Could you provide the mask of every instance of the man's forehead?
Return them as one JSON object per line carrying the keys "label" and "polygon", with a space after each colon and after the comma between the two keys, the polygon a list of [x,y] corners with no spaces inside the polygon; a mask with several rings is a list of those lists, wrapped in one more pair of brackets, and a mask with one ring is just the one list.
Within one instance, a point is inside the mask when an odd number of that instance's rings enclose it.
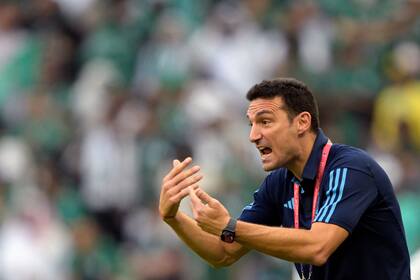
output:
{"label": "man's forehead", "polygon": [[254,116],[258,114],[269,113],[273,113],[278,110],[281,109],[283,104],[281,98],[277,97],[276,98],[268,99],[261,99],[263,98],[256,99],[250,102],[247,112],[247,116],[248,118]]}

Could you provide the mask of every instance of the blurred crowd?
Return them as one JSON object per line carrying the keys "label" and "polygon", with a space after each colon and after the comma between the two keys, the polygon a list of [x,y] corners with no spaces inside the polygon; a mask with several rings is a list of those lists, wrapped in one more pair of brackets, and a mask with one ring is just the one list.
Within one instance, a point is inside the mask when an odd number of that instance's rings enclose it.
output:
{"label": "blurred crowd", "polygon": [[[413,268],[413,279],[420,279],[420,19],[420,0],[343,0],[295,1],[250,0],[238,1],[215,0],[0,0],[0,280],[40,279],[109,280],[141,279],[156,280],[198,279],[291,279],[292,265],[257,253],[250,254],[228,269],[212,269],[189,251],[160,219],[157,208],[161,180],[174,158],[182,159],[191,155],[205,175],[202,187],[224,203],[235,217],[252,199],[252,194],[264,176],[256,151],[248,141],[249,128],[245,116],[247,105],[245,94],[250,87],[261,80],[281,76],[293,76],[307,83],[319,99],[321,126],[334,142],[346,143],[368,150],[389,174],[400,202]],[[182,203],[182,210],[189,212],[188,203]]]}

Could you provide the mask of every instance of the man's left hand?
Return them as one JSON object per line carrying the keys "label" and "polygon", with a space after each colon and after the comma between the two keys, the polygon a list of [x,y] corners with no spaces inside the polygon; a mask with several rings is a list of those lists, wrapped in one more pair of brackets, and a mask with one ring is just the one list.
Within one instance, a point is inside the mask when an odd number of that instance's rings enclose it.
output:
{"label": "man's left hand", "polygon": [[203,230],[213,235],[220,236],[223,230],[229,222],[230,217],[229,213],[225,207],[217,200],[212,197],[199,188],[195,190],[191,189],[190,191],[191,205],[193,216],[199,227]]}

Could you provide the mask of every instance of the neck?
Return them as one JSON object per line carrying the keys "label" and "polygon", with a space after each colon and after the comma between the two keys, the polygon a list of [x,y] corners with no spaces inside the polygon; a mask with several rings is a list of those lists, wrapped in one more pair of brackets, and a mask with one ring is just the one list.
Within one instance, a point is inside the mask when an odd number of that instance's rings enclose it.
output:
{"label": "neck", "polygon": [[302,178],[303,171],[306,164],[310,155],[315,142],[316,136],[317,136],[314,132],[310,132],[300,138],[298,142],[297,153],[294,159],[288,164],[287,168],[293,173],[295,177],[301,180]]}

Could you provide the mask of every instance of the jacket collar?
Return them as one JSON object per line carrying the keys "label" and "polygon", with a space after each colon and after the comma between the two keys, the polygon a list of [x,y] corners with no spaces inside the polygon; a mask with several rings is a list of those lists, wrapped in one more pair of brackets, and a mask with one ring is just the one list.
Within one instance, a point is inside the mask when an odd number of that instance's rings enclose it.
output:
{"label": "jacket collar", "polygon": [[328,141],[328,139],[323,132],[322,129],[319,128],[311,153],[306,163],[303,171],[302,178],[303,179],[315,180],[321,158],[322,152],[324,146]]}

